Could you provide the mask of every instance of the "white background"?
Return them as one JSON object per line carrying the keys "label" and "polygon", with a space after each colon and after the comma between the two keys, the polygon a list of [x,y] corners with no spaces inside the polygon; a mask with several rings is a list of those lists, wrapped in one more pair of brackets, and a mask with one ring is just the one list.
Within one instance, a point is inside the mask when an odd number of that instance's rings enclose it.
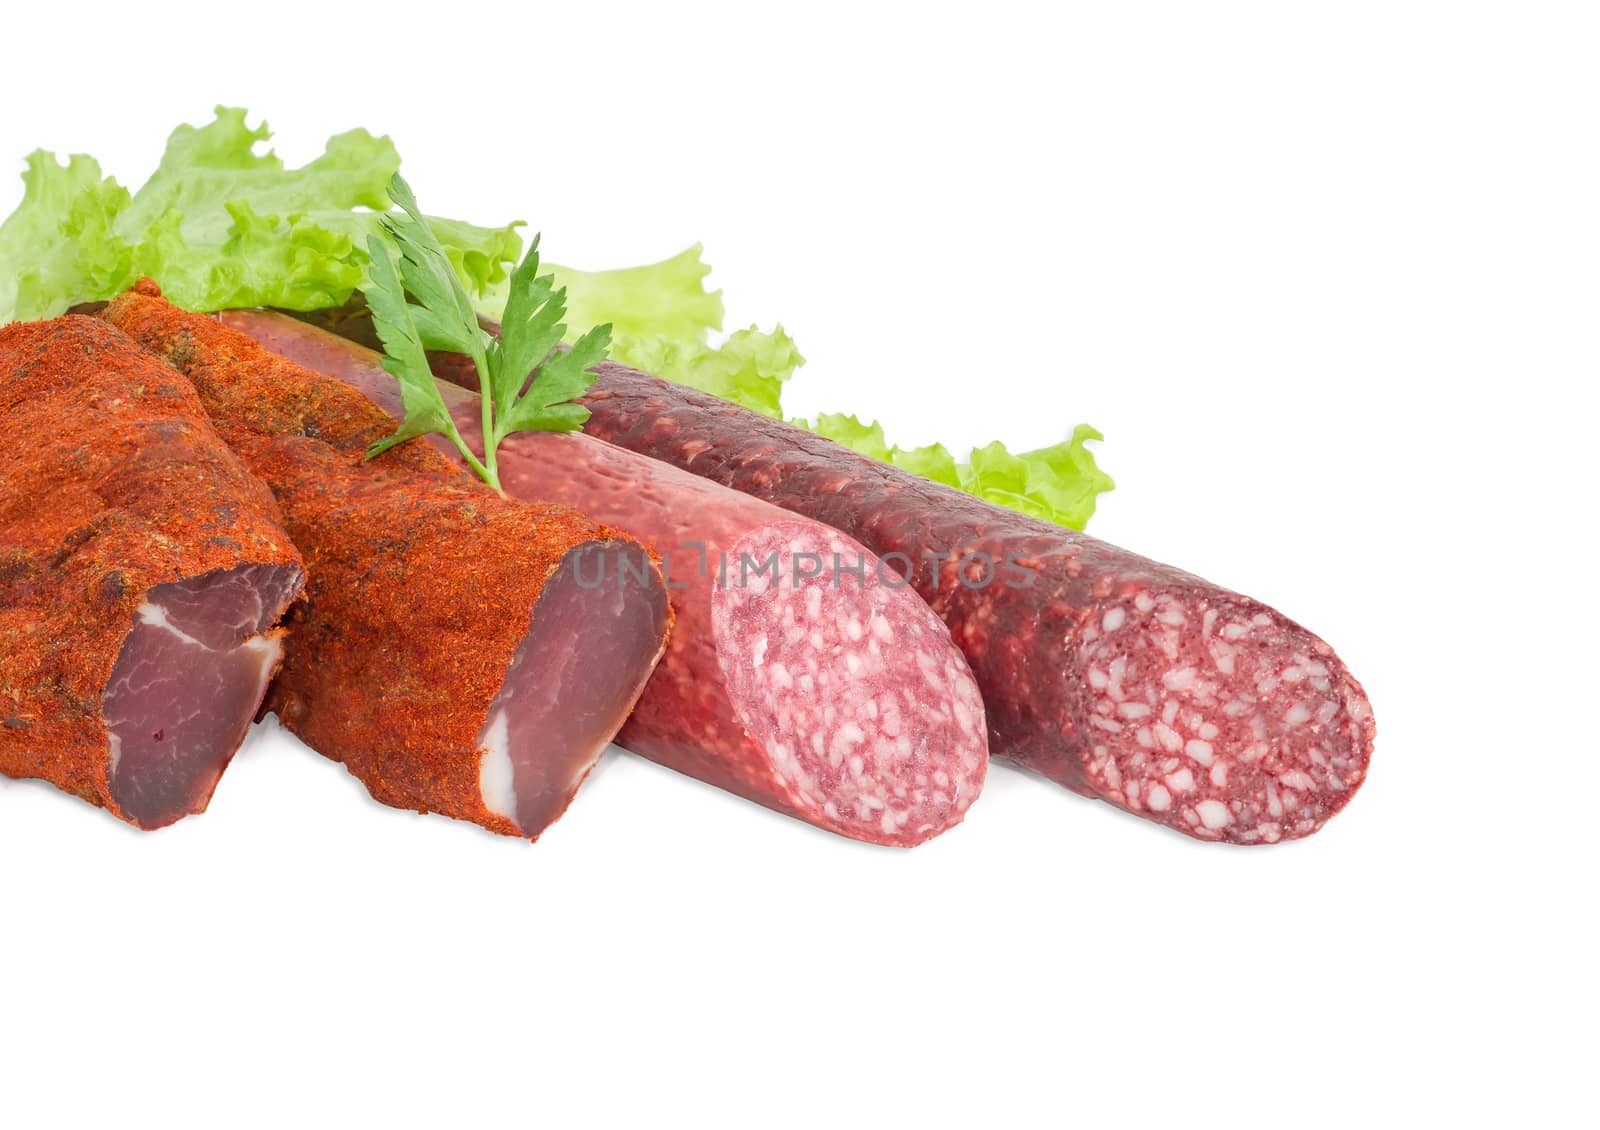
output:
{"label": "white background", "polygon": [[[581,267],[640,263],[704,240],[734,326],[781,319],[809,358],[788,404],[881,416],[899,441],[1049,443],[1084,419],[1106,432],[1101,462],[1118,480],[1090,531],[1265,599],[1330,639],[1371,693],[1380,733],[1369,783],[1347,811],[1309,841],[1249,851],[1195,843],[1001,766],[964,825],[911,853],[847,843],[615,751],[546,839],[533,846],[374,804],[351,776],[265,725],[244,748],[206,815],[146,836],[41,784],[0,783],[0,1123],[255,1123],[613,1125],[1335,1125],[1376,1116],[1575,1125],[1595,1047],[1594,900],[1596,600],[1591,542],[1600,208],[1595,30],[1578,4],[1117,5],[723,9],[439,5],[408,19],[393,5],[201,6],[30,6],[8,14],[0,82],[0,156],[15,172],[31,147],[90,152],[134,185],[152,169],[168,129],[227,101],[267,117],[292,163],[354,124],[393,134],[430,212],[542,227],[550,258]],[[0,214],[21,195],[7,176]]]}

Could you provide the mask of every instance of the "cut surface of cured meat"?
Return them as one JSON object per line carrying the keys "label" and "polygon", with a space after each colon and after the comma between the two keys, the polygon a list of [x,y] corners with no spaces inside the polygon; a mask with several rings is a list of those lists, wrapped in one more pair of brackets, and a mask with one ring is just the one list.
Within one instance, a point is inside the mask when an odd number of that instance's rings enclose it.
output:
{"label": "cut surface of cured meat", "polygon": [[[477,744],[485,751],[479,777],[485,806],[525,829],[543,828],[555,820],[628,715],[662,649],[668,611],[666,595],[652,562],[636,543],[590,541],[567,552],[540,594],[529,630],[517,648],[503,683],[492,701]],[[607,676],[618,670],[641,672],[633,682]],[[599,576],[607,579],[602,585],[589,582]]]}
{"label": "cut surface of cured meat", "polygon": [[[666,654],[618,741],[629,749],[750,799],[852,838],[904,847],[920,842],[957,823],[982,788],[987,754],[982,702],[965,662],[942,623],[884,562],[837,530],[583,435],[517,433],[501,441],[497,455],[502,483],[511,495],[569,504],[646,540],[663,554],[678,621]],[[402,410],[395,383],[370,351],[289,318],[261,312],[228,312],[221,317],[280,353],[343,380],[399,416]],[[440,389],[460,430],[475,446],[480,429],[477,397],[448,385]]]}
{"label": "cut surface of cured meat", "polygon": [[280,656],[279,616],[299,592],[305,575],[270,494],[223,445],[186,380],[114,329],[91,318],[73,317],[0,329],[0,770],[12,776],[42,777],[142,828],[157,828],[204,809],[223,771],[247,732]]}
{"label": "cut surface of cured meat", "polygon": [[1361,692],[1325,643],[1258,603],[1204,585],[1139,588],[1097,605],[1098,622],[1084,625],[1074,662],[1082,671],[1086,690],[1078,715],[1085,719],[1089,756],[1083,760],[1084,790],[1203,837],[1266,844],[1312,833],[1344,805],[1364,777],[1370,746],[1370,711]]}
{"label": "cut surface of cured meat", "polygon": [[[979,788],[986,754],[981,700],[964,662],[935,617],[906,614],[904,591],[873,579],[867,583],[832,563],[861,563],[876,573],[877,563],[842,535],[820,537],[808,522],[756,526],[732,544],[729,568],[748,571],[739,583],[713,583],[709,617],[719,668],[747,735],[769,755],[787,793],[855,835],[921,838],[941,828]],[[934,745],[966,755],[943,769],[927,754]],[[756,574],[756,567],[769,560],[777,563],[770,573]],[[818,576],[795,581],[817,561]]]}
{"label": "cut surface of cured meat", "polygon": [[160,827],[188,813],[211,792],[233,752],[241,744],[281,657],[280,633],[267,633],[301,584],[298,571],[280,566],[246,565],[152,588],[135,610],[135,622],[118,655],[102,700],[110,744],[110,793],[121,812],[143,827]]}
{"label": "cut surface of cured meat", "polygon": [[[288,617],[284,664],[266,703],[310,747],[342,763],[383,803],[470,820],[499,833],[535,837],[559,816],[636,701],[663,649],[672,616],[657,564],[644,548],[624,535],[566,507],[530,505],[503,498],[423,442],[405,443],[368,462],[367,445],[393,431],[393,419],[356,391],[277,356],[211,318],[178,311],[144,283],[112,302],[103,315],[190,376],[219,432],[278,497],[286,527],[307,558],[307,600]],[[600,587],[585,584],[587,573],[617,558],[633,565],[624,579]]]}
{"label": "cut surface of cured meat", "polygon": [[835,526],[907,567],[913,585],[946,621],[983,688],[992,750],[1086,795],[1093,795],[1202,839],[1266,844],[1311,833],[1345,805],[1365,776],[1374,736],[1372,712],[1359,685],[1322,640],[1263,604],[1077,532],[1017,514],[707,395],[607,363],[585,402],[592,412],[586,432]]}

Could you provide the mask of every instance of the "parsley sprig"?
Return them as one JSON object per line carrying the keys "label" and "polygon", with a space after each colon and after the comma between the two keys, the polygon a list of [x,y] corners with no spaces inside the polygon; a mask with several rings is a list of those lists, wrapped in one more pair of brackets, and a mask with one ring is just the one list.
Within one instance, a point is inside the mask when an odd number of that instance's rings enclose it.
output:
{"label": "parsley sprig", "polygon": [[[604,359],[610,344],[611,325],[596,326],[565,351],[555,351],[565,332],[566,290],[555,288],[553,275],[539,276],[538,235],[510,278],[510,289],[498,339],[483,330],[462,283],[403,178],[394,175],[388,194],[401,211],[386,213],[379,220],[385,236],[371,235],[367,242],[372,261],[366,299],[385,352],[382,366],[399,381],[405,416],[396,432],[368,448],[369,460],[408,438],[433,433],[444,434],[478,475],[501,491],[495,452],[500,441],[515,431],[573,431],[587,421],[589,410],[573,402],[596,380],[589,367]],[[428,350],[446,350],[471,356],[478,373],[482,395],[483,456],[480,460],[461,436],[437,388],[426,356]]]}

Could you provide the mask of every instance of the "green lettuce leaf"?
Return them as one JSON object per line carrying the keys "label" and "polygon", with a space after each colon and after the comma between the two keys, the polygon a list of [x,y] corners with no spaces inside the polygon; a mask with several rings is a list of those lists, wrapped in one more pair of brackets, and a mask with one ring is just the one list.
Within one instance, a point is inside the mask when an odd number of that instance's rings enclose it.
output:
{"label": "green lettuce leaf", "polygon": [[133,248],[113,231],[114,217],[129,204],[129,193],[112,179],[103,177],[99,165],[90,157],[75,154],[64,167],[43,150],[30,154],[24,174],[24,198],[15,212],[0,225],[0,322],[54,315],[85,296],[115,293],[132,276]]}
{"label": "green lettuce leaf", "polygon": [[[495,291],[504,293],[512,269],[522,257],[523,242],[516,229],[524,225],[520,220],[499,228],[485,228],[457,220],[428,216],[428,223],[472,298]],[[361,223],[364,231],[366,222],[357,218],[340,221]]]}
{"label": "green lettuce leaf", "polygon": [[1041,449],[1014,454],[997,441],[973,450],[967,463],[960,465],[942,443],[908,450],[889,444],[877,420],[865,425],[854,415],[822,414],[814,424],[799,419],[794,422],[858,452],[1027,515],[1082,530],[1093,514],[1098,494],[1114,489],[1113,479],[1098,468],[1086,441],[1103,439],[1102,434],[1087,425],[1078,425],[1069,440]]}
{"label": "green lettuce leaf", "polygon": [[[710,268],[702,261],[702,245],[696,244],[669,259],[641,266],[599,271],[583,271],[546,262],[544,267],[554,275],[557,287],[567,289],[569,331],[574,337],[597,325],[612,324],[615,337],[652,338],[681,343],[706,343],[710,331],[720,330],[724,311],[721,291],[706,291],[703,281]],[[502,282],[482,292],[474,304],[482,316],[499,321],[506,302],[506,286]]]}
{"label": "green lettuce leaf", "polygon": [[[805,360],[781,325],[768,335],[753,327],[733,333],[719,345],[709,344],[710,332],[719,328],[722,315],[721,291],[706,291],[704,280],[708,272],[698,243],[672,259],[638,268],[588,273],[550,266],[559,284],[568,287],[569,319],[578,329],[595,322],[612,322],[617,328],[610,357],[620,363],[721,397],[768,417],[782,419],[782,386]],[[823,414],[813,423],[797,418],[790,422],[907,471],[1038,518],[1082,530],[1093,513],[1098,495],[1113,488],[1113,480],[1099,469],[1085,442],[1104,438],[1090,426],[1080,424],[1068,441],[1015,455],[997,441],[975,449],[964,465],[942,443],[907,449],[889,444],[878,421],[864,424],[855,415]],[[494,317],[499,309],[491,302],[484,311]]]}
{"label": "green lettuce leaf", "polygon": [[613,339],[611,360],[727,399],[771,418],[782,418],[781,393],[782,385],[804,361],[793,341],[780,325],[768,334],[753,327],[733,333],[719,346],[658,336],[630,335]]}
{"label": "green lettuce leaf", "polygon": [[[250,129],[244,110],[218,107],[215,120],[202,127],[181,126],[172,133],[156,173],[133,195],[102,174],[93,159],[75,155],[64,168],[42,151],[29,158],[23,205],[0,228],[0,322],[53,316],[78,302],[109,299],[144,274],[155,279],[174,303],[194,311],[266,305],[306,311],[340,305],[365,281],[368,264],[367,237],[378,232],[376,213],[389,207],[385,189],[400,160],[391,141],[359,129],[332,137],[319,157],[298,169],[288,169],[276,155],[257,148],[271,136],[265,124]],[[436,229],[453,265],[472,294],[503,284],[521,249],[514,225],[490,229],[454,221],[440,221]]]}
{"label": "green lettuce leaf", "polygon": [[657,337],[679,342],[705,343],[709,331],[720,330],[724,312],[721,290],[708,292],[703,281],[710,269],[702,260],[702,246],[697,244],[666,260],[638,267],[589,272],[548,264],[558,287],[567,287],[568,323],[573,333],[580,333],[595,325],[610,323],[616,336]]}
{"label": "green lettuce leaf", "polygon": [[1085,445],[1088,440],[1103,441],[1103,434],[1086,424],[1078,424],[1069,440],[1044,448],[1012,455],[997,441],[972,451],[969,464],[960,469],[963,489],[985,499],[1035,517],[1082,530],[1094,513],[1098,494],[1114,489],[1113,479],[1098,467],[1093,454]]}
{"label": "green lettuce leaf", "polygon": [[[307,311],[343,305],[354,290],[369,287],[369,239],[380,232],[378,214],[388,210],[387,186],[400,161],[392,142],[359,129],[332,137],[319,157],[297,170],[258,148],[271,137],[265,125],[250,128],[243,110],[218,107],[215,120],[201,127],[181,126],[171,135],[156,174],[132,195],[86,156],[72,156],[64,167],[42,150],[28,158],[23,203],[0,227],[0,322],[54,316],[76,303],[110,298],[144,274],[153,277],[176,304],[196,311],[264,305]],[[623,363],[714,394],[769,417],[782,419],[782,389],[804,359],[781,325],[768,334],[752,326],[714,342],[724,316],[721,291],[707,291],[702,248],[696,245],[666,260],[638,267],[591,272],[544,264],[565,294],[569,343],[599,324],[614,326],[612,356]],[[981,446],[962,464],[941,443],[907,450],[888,443],[880,424],[832,414],[799,424],[875,458],[1033,516],[1080,528],[1093,513],[1097,496],[1113,486],[1084,444],[1101,436],[1080,424],[1069,441],[1016,455],[997,442]],[[429,216],[429,225],[478,313],[501,318],[522,243],[515,223],[493,229]]]}
{"label": "green lettuce leaf", "polygon": [[[558,286],[566,289],[568,342],[596,325],[612,325],[611,360],[719,396],[770,417],[781,418],[781,386],[805,360],[781,325],[768,334],[754,326],[732,333],[718,345],[709,344],[710,333],[720,330],[724,312],[721,291],[707,291],[703,282],[710,269],[703,261],[699,243],[668,259],[636,267],[590,272],[546,263]],[[499,285],[475,302],[480,314],[499,321],[505,306],[505,288]]]}

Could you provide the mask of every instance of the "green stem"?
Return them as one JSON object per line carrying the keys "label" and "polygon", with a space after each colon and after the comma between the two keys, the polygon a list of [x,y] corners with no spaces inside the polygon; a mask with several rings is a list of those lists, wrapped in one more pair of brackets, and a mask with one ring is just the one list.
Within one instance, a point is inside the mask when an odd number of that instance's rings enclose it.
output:
{"label": "green stem", "polygon": [[473,359],[479,375],[481,396],[481,422],[485,469],[481,472],[486,481],[498,492],[503,493],[499,480],[496,462],[497,437],[495,427],[493,390],[488,361],[481,331],[476,338],[473,351]]}
{"label": "green stem", "polygon": [[502,491],[497,477],[491,467],[486,467],[465,442],[458,429],[452,424],[446,434],[473,471],[496,490]]}

